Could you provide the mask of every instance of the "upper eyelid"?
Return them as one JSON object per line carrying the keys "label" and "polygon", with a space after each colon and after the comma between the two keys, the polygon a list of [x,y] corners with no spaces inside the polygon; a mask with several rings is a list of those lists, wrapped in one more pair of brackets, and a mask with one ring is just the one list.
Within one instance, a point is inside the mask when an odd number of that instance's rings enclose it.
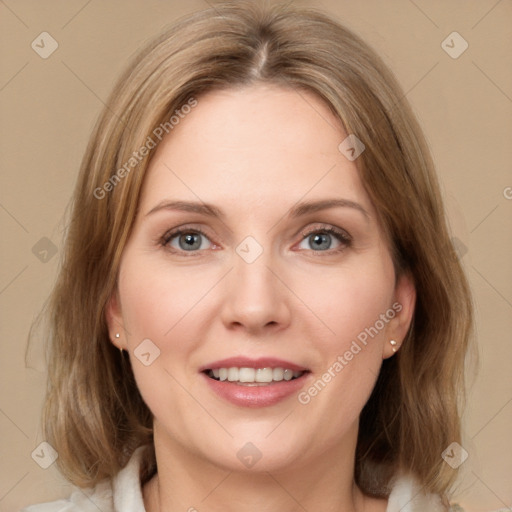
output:
{"label": "upper eyelid", "polygon": [[[331,224],[327,223],[316,222],[315,224],[316,226],[307,227],[299,229],[294,236],[296,236],[299,234],[308,234],[324,230],[331,230],[338,231],[342,234],[346,234],[348,238],[352,238],[350,234],[346,229],[335,226]],[[208,236],[205,230],[201,227],[196,227],[199,225],[195,223],[191,223],[178,226],[174,228],[171,228],[164,233],[164,237],[168,235],[173,236],[187,231],[200,233],[206,236]]]}
{"label": "upper eyelid", "polygon": [[318,232],[326,231],[327,232],[333,232],[345,236],[350,239],[352,239],[352,235],[345,229],[326,223],[316,223],[321,225],[321,226],[306,228],[304,228],[298,232],[304,236],[307,236],[313,233]]}

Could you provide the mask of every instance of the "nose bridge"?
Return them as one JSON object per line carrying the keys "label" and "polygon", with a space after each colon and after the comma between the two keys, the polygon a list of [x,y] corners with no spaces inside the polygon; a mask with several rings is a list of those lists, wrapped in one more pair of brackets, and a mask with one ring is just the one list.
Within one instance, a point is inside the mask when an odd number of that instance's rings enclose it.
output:
{"label": "nose bridge", "polygon": [[273,289],[275,285],[270,278],[274,275],[269,270],[271,266],[268,258],[264,256],[260,256],[256,262],[248,263],[239,258],[235,265],[234,272],[234,276],[236,281],[235,286],[239,287],[242,294],[246,292],[250,295],[273,295]]}
{"label": "nose bridge", "polygon": [[270,324],[274,325],[279,324],[283,325],[289,322],[290,313],[282,284],[276,277],[276,262],[270,251],[259,249],[249,240],[245,246],[242,242],[237,249],[237,254],[234,254],[234,267],[229,277],[229,285],[224,299],[223,314],[223,320],[230,324],[240,324],[252,330],[260,328]]}

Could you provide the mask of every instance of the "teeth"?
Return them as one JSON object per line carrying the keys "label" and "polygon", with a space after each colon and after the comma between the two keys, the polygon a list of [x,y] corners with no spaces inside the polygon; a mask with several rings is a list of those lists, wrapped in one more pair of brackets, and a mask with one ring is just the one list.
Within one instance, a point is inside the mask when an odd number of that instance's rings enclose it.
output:
{"label": "teeth", "polygon": [[264,368],[262,369],[257,369],[255,373],[256,373],[255,382],[263,383],[267,383],[272,382],[273,378],[273,370],[270,368]]}
{"label": "teeth", "polygon": [[239,379],[237,379],[241,382],[255,382],[255,378],[256,370],[253,368],[240,368],[239,373]]}
{"label": "teeth", "polygon": [[244,367],[240,368],[236,367],[232,367],[228,368],[220,368],[208,371],[209,376],[221,381],[237,382],[244,383],[265,383],[278,382],[283,380],[288,381],[301,376],[305,372],[299,371],[294,371],[290,369],[276,368],[259,368],[257,369]]}
{"label": "teeth", "polygon": [[284,372],[283,368],[277,368],[273,369],[273,380],[276,381],[282,381],[284,377]]}
{"label": "teeth", "polygon": [[239,381],[239,369],[235,367],[233,367],[228,369],[227,378],[229,382]]}

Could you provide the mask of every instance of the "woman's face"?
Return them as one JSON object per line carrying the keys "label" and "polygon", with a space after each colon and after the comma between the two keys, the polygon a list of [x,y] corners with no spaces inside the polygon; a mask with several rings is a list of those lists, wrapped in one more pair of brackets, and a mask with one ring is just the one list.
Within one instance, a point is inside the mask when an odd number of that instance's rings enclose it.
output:
{"label": "woman's face", "polygon": [[405,277],[397,285],[389,249],[375,210],[361,182],[355,163],[337,148],[347,135],[329,109],[312,94],[264,85],[210,93],[198,99],[198,103],[161,142],[147,172],[135,227],[122,257],[117,293],[110,302],[108,316],[111,336],[120,331],[119,345],[128,350],[138,386],[155,419],[155,433],[170,452],[180,451],[230,470],[250,468],[273,470],[345,454],[355,446],[359,415],[373,388],[383,359],[392,355],[391,338],[401,343],[409,326],[415,290]]}

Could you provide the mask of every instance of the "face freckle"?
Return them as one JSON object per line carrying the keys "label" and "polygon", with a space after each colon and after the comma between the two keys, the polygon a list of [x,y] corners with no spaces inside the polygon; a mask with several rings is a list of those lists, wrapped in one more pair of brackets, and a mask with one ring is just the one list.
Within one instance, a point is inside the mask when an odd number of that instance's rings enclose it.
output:
{"label": "face freckle", "polygon": [[[198,106],[161,142],[147,172],[135,226],[121,261],[116,320],[127,329],[125,334],[139,391],[155,416],[155,428],[170,447],[178,445],[228,468],[239,463],[234,455],[248,439],[265,455],[259,463],[270,470],[332,450],[342,453],[357,431],[357,419],[375,383],[389,338],[395,336],[400,314],[392,305],[400,301],[391,256],[374,208],[362,184],[354,161],[347,159],[337,148],[347,135],[326,105],[312,94],[299,95],[292,90],[264,85],[214,92],[198,98]],[[220,363],[241,368],[248,360],[262,363],[229,376],[235,380],[219,381]],[[150,340],[157,355],[149,366],[137,359],[137,350],[143,340]],[[248,385],[260,369],[258,379],[278,379],[287,364],[293,372],[280,381]],[[287,416],[281,428],[274,427]]]}

